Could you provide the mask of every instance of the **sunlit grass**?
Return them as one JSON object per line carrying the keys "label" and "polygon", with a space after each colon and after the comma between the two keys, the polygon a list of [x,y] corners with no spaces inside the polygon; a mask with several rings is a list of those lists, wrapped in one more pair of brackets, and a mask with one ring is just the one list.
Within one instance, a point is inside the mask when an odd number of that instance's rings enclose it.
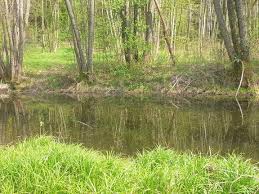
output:
{"label": "sunlit grass", "polygon": [[259,187],[258,176],[258,168],[246,161],[234,155],[223,158],[219,156],[203,156],[187,154],[180,154],[171,150],[159,148],[139,155],[134,158],[124,158],[118,157],[112,154],[102,154],[98,152],[85,149],[77,145],[67,145],[59,143],[48,137],[43,137],[35,139],[29,140],[16,146],[2,148],[0,152],[0,193],[85,193],[89,192],[106,193],[114,193],[118,192],[125,193],[254,193],[258,192]]}
{"label": "sunlit grass", "polygon": [[[74,49],[67,46],[63,46],[55,52],[49,52],[48,50],[44,50],[40,47],[32,44],[27,46],[25,50],[24,67],[26,71],[34,71],[32,72],[48,70],[50,68],[59,68],[60,65],[68,70],[71,69],[76,69],[75,58],[73,50]],[[186,51],[182,48],[178,48],[175,53],[178,66],[186,66],[196,64],[207,64],[213,61],[206,51],[203,56],[199,56],[196,51],[195,53]],[[105,68],[116,68],[117,65],[121,65],[124,63],[119,59],[124,58],[117,56],[113,51],[100,51],[96,50],[94,57],[94,68],[98,70]],[[130,66],[137,66],[141,67],[156,66],[170,65],[171,62],[166,49],[161,49],[161,50],[156,57],[152,56],[154,60],[145,64],[144,65],[142,61],[138,64],[134,63]]]}
{"label": "sunlit grass", "polygon": [[64,47],[65,48],[59,48],[56,52],[52,52],[44,51],[39,47],[30,45],[30,46],[26,48],[25,52],[24,61],[24,68],[25,72],[31,72],[36,73],[42,71],[46,71],[56,68],[54,69],[62,70],[63,67],[67,71],[72,69],[76,70],[76,66],[74,60],[74,58],[73,49]]}

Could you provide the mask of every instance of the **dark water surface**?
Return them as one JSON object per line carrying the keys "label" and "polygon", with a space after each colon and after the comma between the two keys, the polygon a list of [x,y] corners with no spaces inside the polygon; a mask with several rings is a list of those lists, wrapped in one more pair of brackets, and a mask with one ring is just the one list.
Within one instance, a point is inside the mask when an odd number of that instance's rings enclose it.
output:
{"label": "dark water surface", "polygon": [[243,120],[239,108],[235,100],[185,100],[159,99],[155,98],[151,99],[107,97],[108,98],[87,98],[79,101],[66,97],[49,97],[47,98],[24,98],[0,102],[0,144],[5,144],[14,143],[27,137],[35,136],[41,134],[53,135],[64,139],[68,142],[73,142],[80,143],[87,147],[103,151],[112,151],[126,155],[131,155],[144,149],[149,149],[158,145],[171,147],[178,151],[182,151],[208,154],[211,153],[219,153],[223,155],[227,153],[243,153],[245,157],[251,158],[255,161],[259,161],[259,103],[244,101],[240,102],[243,114]]}

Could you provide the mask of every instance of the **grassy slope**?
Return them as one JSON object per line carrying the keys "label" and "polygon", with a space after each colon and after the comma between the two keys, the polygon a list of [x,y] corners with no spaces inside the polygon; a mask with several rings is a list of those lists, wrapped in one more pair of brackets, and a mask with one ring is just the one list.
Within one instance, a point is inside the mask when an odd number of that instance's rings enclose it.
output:
{"label": "grassy slope", "polygon": [[179,154],[173,151],[160,148],[137,156],[136,158],[120,158],[110,154],[105,155],[97,152],[88,150],[76,145],[66,145],[59,143],[48,137],[41,137],[36,139],[27,141],[16,146],[1,148],[0,155],[0,193],[84,193],[88,192],[109,193],[119,192],[126,193],[234,193],[257,193],[259,188],[258,175],[258,168],[236,156],[231,156],[224,158],[217,156],[208,157],[183,154]]}

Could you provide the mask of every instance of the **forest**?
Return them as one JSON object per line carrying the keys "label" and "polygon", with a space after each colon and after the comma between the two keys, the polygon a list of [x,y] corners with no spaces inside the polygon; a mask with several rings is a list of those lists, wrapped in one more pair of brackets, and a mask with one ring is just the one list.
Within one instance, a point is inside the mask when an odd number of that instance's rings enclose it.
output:
{"label": "forest", "polygon": [[29,91],[33,88],[39,91],[73,92],[102,91],[113,91],[113,93],[127,92],[138,93],[159,93],[171,95],[182,93],[206,93],[210,95],[231,93],[232,95],[237,94],[240,89],[246,93],[256,93],[259,33],[259,2],[255,0],[228,0],[224,1],[212,0],[118,0],[64,0],[3,0],[1,4],[1,29],[0,76],[2,81],[12,83],[13,87],[25,91]]}

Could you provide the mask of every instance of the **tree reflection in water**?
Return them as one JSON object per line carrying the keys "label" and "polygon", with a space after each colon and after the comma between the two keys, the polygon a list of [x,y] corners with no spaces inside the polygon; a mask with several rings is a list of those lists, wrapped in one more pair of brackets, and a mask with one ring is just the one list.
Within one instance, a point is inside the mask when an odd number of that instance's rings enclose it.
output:
{"label": "tree reflection in water", "polygon": [[259,105],[255,102],[243,101],[241,103],[244,118],[242,119],[239,109],[235,101],[195,101],[189,104],[183,103],[178,104],[179,108],[173,106],[165,100],[144,100],[133,98],[89,98],[79,102],[71,99],[63,98],[53,98],[55,99],[44,100],[40,99],[36,100],[27,99],[4,102],[0,102],[0,138],[1,144],[5,144],[12,143],[24,138],[41,134],[51,135],[56,136],[68,142],[73,142],[80,143],[88,147],[101,150],[112,150],[124,154],[133,154],[140,150],[152,148],[158,145],[171,147],[179,151],[190,151],[198,153],[219,153],[223,154],[232,152],[243,153],[248,157],[259,160],[259,123],[258,110]]}

